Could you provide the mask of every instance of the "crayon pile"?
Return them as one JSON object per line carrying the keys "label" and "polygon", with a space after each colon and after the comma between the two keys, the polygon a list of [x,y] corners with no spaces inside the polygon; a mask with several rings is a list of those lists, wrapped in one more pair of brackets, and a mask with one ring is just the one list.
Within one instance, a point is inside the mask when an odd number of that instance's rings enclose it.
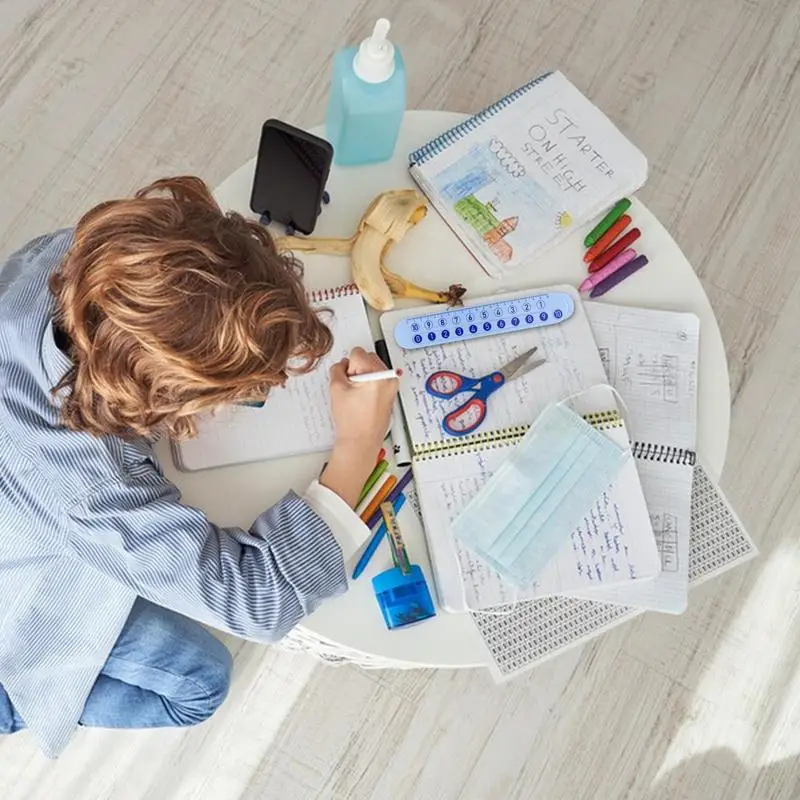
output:
{"label": "crayon pile", "polygon": [[589,274],[579,286],[579,292],[589,292],[590,299],[600,297],[647,264],[649,259],[644,255],[639,255],[631,246],[641,235],[640,229],[636,227],[626,230],[633,220],[627,212],[631,205],[631,201],[623,197],[590,232],[584,239],[584,245],[588,248],[583,259],[588,265]]}

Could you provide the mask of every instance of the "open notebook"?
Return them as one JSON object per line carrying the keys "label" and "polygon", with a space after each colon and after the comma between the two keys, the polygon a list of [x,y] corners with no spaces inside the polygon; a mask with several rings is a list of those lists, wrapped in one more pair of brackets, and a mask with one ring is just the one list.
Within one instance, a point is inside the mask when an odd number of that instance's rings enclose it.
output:
{"label": "open notebook", "polygon": [[613,587],[604,588],[584,597],[671,613],[681,613],[687,605],[689,582],[690,514],[693,473],[695,461],[699,343],[699,319],[693,314],[588,303],[586,310],[609,381],[620,393],[626,405],[626,420],[633,445],[633,451],[662,561],[662,572],[655,580],[628,587],[623,592]]}
{"label": "open notebook", "polygon": [[311,301],[321,312],[324,308],[332,312],[322,317],[333,333],[334,343],[331,351],[312,373],[290,377],[285,386],[271,391],[263,408],[240,406],[227,407],[202,419],[197,438],[172,445],[174,460],[179,469],[190,471],[329,450],[333,447],[335,432],[330,413],[329,368],[336,361],[344,357],[357,345],[369,350],[374,347],[367,315],[362,298],[353,284],[309,294]]}
{"label": "open notebook", "polygon": [[536,78],[469,119],[442,134],[409,155],[410,173],[438,211],[490,275],[497,277],[528,261],[532,253],[554,244],[620,198],[642,186],[647,176],[647,162],[643,154],[620,133],[610,120],[558,71]]}
{"label": "open notebook", "polygon": [[[465,548],[450,534],[450,523],[479,490],[547,404],[587,389],[591,390],[570,401],[572,407],[625,448],[628,438],[607,380],[581,301],[571,287],[556,287],[574,297],[576,309],[572,318],[558,325],[416,350],[403,350],[395,343],[393,329],[409,312],[408,308],[383,314],[381,322],[394,367],[403,367],[400,395],[412,445],[414,478],[441,605],[452,611],[479,609],[551,594],[569,594],[602,585],[627,584],[652,578],[660,572],[660,561],[634,460],[630,459],[579,528],[546,566],[531,590],[520,593]],[[536,344],[547,364],[509,383],[489,399],[487,418],[477,433],[456,439],[446,437],[440,426],[443,416],[466,398],[442,400],[429,396],[423,386],[428,375],[443,367],[467,375],[485,375]],[[530,293],[502,294],[503,301]],[[486,303],[487,299],[476,299],[467,305]]]}

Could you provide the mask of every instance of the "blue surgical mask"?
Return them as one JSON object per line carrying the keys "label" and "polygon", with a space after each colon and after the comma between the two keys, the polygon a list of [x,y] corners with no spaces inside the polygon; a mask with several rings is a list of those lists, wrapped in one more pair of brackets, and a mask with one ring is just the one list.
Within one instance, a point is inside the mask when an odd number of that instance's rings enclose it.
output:
{"label": "blue surgical mask", "polygon": [[562,403],[549,407],[542,413],[517,447],[451,525],[454,535],[509,582],[520,588],[529,588],[535,581],[537,576],[578,526],[591,507],[616,478],[619,470],[630,454]]}

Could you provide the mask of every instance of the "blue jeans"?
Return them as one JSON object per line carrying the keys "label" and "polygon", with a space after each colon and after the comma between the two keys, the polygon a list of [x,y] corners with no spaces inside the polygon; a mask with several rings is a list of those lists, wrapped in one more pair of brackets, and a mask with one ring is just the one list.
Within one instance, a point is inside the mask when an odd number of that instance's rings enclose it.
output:
{"label": "blue jeans", "polygon": [[[231,656],[224,645],[197,623],[146,601],[138,599],[87,700],[80,722],[83,726],[107,728],[144,728],[194,725],[208,719],[223,702],[228,692],[231,670]],[[0,733],[12,733],[27,727],[0,685]]]}

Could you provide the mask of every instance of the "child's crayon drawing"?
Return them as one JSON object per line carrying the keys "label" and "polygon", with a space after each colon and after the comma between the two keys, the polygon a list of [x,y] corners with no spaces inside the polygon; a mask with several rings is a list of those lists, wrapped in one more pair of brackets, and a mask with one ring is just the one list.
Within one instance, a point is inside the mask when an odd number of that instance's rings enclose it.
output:
{"label": "child's crayon drawing", "polygon": [[543,238],[556,227],[565,227],[571,223],[571,216],[562,208],[557,208],[549,195],[514,156],[497,138],[474,144],[463,156],[434,176],[433,186],[455,213],[469,225],[484,246],[499,260],[505,263],[511,261],[516,248],[522,253],[534,242]]}

